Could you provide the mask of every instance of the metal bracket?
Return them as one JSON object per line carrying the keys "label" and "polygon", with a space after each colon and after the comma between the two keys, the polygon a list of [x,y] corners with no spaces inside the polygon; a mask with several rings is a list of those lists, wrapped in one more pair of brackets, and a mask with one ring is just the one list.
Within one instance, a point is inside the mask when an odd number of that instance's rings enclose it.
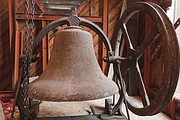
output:
{"label": "metal bracket", "polygon": [[68,23],[69,21],[70,26],[79,26],[80,20],[76,14],[71,15],[68,19]]}

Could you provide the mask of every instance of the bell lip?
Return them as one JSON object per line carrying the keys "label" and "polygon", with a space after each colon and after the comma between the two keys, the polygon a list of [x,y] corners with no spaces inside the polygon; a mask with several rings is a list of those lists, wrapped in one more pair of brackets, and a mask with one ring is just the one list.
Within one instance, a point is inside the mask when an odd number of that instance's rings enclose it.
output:
{"label": "bell lip", "polygon": [[66,98],[52,97],[46,97],[44,96],[48,96],[50,95],[39,96],[34,94],[32,95],[33,94],[28,95],[29,98],[38,100],[42,101],[55,102],[76,102],[91,101],[95,100],[104,99],[110,97],[111,97],[118,94],[118,91],[113,91],[113,92],[106,95],[93,97],[87,97],[86,95],[86,98]]}
{"label": "bell lip", "polygon": [[53,99],[55,100],[49,99],[42,99],[31,97],[28,98],[41,101],[54,102],[82,102],[91,101],[103,99],[109,98],[115,95],[117,95],[117,93],[114,94],[109,96],[107,96],[98,98],[90,99],[76,100],[65,100]]}
{"label": "bell lip", "polygon": [[[63,88],[63,86],[56,84],[58,83],[52,82],[51,84],[55,84],[58,86],[57,88],[53,90],[54,89],[48,89],[52,92],[43,92],[47,90],[44,88],[48,87],[43,85],[45,84],[40,83],[43,81],[38,81],[38,85],[36,82],[37,82],[37,78],[35,81],[31,82],[28,88],[29,93],[28,96],[30,98],[39,100],[43,101],[60,102],[74,102],[85,101],[101,99],[112,96],[116,94],[118,94],[119,90],[116,83],[113,81],[109,79],[108,78],[106,82],[105,78],[103,81],[99,80],[100,84],[107,83],[108,85],[104,84],[103,86],[107,86],[110,88],[106,89],[103,87],[97,87],[101,89],[90,89],[86,86],[85,88],[89,89],[85,91],[85,93],[81,91],[84,91],[83,86],[81,85],[82,87],[79,92],[76,88],[74,90],[77,92],[73,93],[73,91],[69,92],[64,92],[67,91],[66,87]],[[40,84],[43,89],[41,89],[37,86],[40,86]],[[59,91],[58,88],[61,88]],[[53,96],[52,93],[55,93]],[[35,84],[36,86],[32,85]],[[109,84],[111,86],[108,86]],[[54,92],[57,91],[59,92]],[[87,92],[90,91],[92,92]],[[53,86],[55,85],[51,85]],[[93,84],[92,85],[93,87]],[[41,90],[38,90],[39,89]],[[74,94],[71,94],[72,93]]]}

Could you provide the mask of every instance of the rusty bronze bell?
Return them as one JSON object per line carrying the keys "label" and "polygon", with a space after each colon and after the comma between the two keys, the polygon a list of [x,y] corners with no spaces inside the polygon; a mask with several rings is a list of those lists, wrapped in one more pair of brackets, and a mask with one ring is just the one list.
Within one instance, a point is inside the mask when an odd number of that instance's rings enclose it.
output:
{"label": "rusty bronze bell", "polygon": [[73,27],[71,26],[66,29],[58,32],[55,35],[55,39],[53,48],[50,60],[45,70],[38,79],[29,84],[29,97],[32,98],[47,101],[55,101],[59,102],[68,101],[80,101],[97,99],[107,97],[113,95],[118,92],[117,85],[111,80],[104,75],[99,66],[94,53],[92,35],[89,33],[83,30],[79,27]]}

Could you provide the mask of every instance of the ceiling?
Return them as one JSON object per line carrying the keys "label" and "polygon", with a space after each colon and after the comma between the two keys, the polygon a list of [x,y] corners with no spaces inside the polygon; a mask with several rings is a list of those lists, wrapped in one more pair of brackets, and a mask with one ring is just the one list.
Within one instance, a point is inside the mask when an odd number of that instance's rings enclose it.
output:
{"label": "ceiling", "polygon": [[60,14],[71,14],[71,9],[74,8],[78,8],[81,4],[83,1],[84,0],[41,0],[42,5],[51,13]]}

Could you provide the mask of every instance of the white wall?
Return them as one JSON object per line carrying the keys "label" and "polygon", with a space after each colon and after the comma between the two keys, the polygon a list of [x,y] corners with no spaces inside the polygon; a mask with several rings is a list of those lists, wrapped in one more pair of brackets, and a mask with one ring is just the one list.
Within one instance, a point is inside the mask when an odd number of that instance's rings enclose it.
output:
{"label": "white wall", "polygon": [[[175,4],[174,3],[175,9],[174,8],[175,11],[174,18],[175,22],[179,17],[180,19],[180,0],[173,0]],[[179,42],[179,46],[180,44],[180,25],[176,30]],[[180,77],[179,80],[178,85],[176,91],[178,93],[180,93]]]}
{"label": "white wall", "polygon": [[[173,23],[175,23],[178,18],[180,18],[180,0],[171,0],[173,1],[172,6],[170,9],[170,11],[169,9],[167,13]],[[180,25],[176,30],[177,35],[178,37],[179,45],[180,47]],[[179,80],[176,91],[178,93],[180,93],[180,77]]]}
{"label": "white wall", "polygon": [[[179,17],[180,19],[180,0],[173,0],[175,4],[174,3],[175,9],[174,7],[175,12],[174,16],[175,22]],[[176,31],[178,36],[180,42],[180,27],[178,27]]]}

